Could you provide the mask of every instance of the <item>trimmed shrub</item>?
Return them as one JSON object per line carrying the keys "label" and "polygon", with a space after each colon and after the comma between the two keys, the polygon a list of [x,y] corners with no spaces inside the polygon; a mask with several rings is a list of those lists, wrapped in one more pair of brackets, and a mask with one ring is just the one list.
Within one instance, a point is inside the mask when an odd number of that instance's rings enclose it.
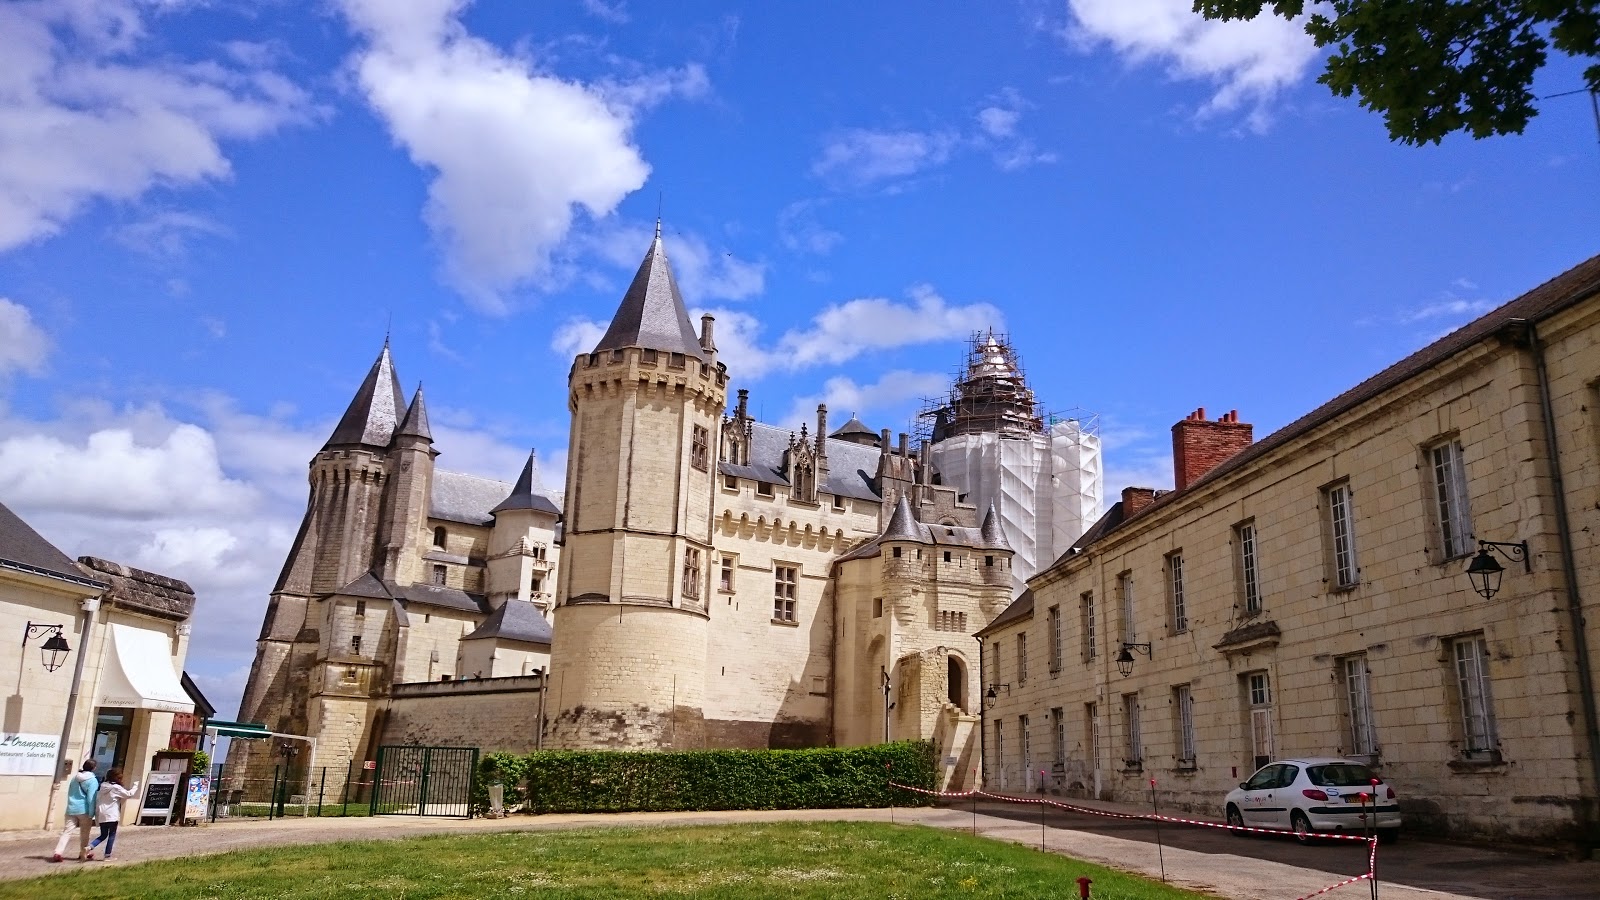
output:
{"label": "trimmed shrub", "polygon": [[542,751],[522,756],[492,752],[481,757],[473,804],[480,810],[488,808],[487,784],[504,784],[506,805],[537,813],[881,807],[891,805],[927,805],[931,797],[890,787],[888,781],[931,790],[937,784],[932,744],[909,741],[863,747],[786,750],[719,750],[672,752],[636,751]]}

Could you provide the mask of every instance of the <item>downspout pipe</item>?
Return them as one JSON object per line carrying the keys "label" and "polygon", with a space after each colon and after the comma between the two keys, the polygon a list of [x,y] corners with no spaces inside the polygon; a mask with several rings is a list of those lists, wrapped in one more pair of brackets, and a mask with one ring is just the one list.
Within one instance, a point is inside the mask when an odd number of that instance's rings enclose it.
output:
{"label": "downspout pipe", "polygon": [[[1578,680],[1591,768],[1591,799],[1600,788],[1600,712],[1597,708],[1594,677],[1590,662],[1590,652],[1584,612],[1577,576],[1566,493],[1559,455],[1558,434],[1555,422],[1544,349],[1534,322],[1523,320],[1518,323],[1523,326],[1535,366],[1543,424],[1547,462],[1551,480],[1567,609],[1571,622]],[[1592,804],[1585,812],[1588,827],[1585,837],[1591,844],[1600,840],[1600,823]]]}
{"label": "downspout pipe", "polygon": [[987,788],[987,780],[988,760],[986,752],[986,737],[987,733],[986,708],[984,665],[986,656],[985,647],[985,637],[975,636],[978,643],[978,658],[979,666],[977,692],[980,724],[980,746],[978,782],[971,787],[975,790]]}
{"label": "downspout pipe", "polygon": [[54,819],[55,797],[66,773],[75,767],[64,766],[77,705],[81,689],[83,673],[90,646],[95,616],[100,607],[101,597],[97,595],[81,601],[82,619],[79,651],[76,660],[58,750],[51,800],[46,806],[45,828],[50,828]]}

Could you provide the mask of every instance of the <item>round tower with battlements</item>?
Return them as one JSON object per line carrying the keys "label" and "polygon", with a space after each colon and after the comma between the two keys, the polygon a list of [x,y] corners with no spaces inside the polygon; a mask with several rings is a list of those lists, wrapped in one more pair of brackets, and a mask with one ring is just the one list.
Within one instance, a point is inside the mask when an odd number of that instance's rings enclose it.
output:
{"label": "round tower with battlements", "polygon": [[566,490],[563,559],[557,588],[545,746],[556,748],[690,749],[704,746],[713,501],[717,480],[715,443],[726,404],[727,373],[716,357],[709,315],[696,336],[664,252],[658,224],[656,236],[606,332],[592,351],[576,358],[569,376],[570,443]]}

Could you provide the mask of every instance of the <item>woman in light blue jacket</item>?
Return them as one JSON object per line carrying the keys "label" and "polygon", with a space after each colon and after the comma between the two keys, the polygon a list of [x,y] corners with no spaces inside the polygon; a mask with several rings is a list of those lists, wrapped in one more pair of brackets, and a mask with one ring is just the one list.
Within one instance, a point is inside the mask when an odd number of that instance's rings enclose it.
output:
{"label": "woman in light blue jacket", "polygon": [[79,860],[85,859],[95,822],[95,803],[99,782],[95,774],[97,764],[94,759],[87,759],[69,781],[66,815],[66,826],[59,839],[50,862],[61,862],[74,832],[79,836]]}

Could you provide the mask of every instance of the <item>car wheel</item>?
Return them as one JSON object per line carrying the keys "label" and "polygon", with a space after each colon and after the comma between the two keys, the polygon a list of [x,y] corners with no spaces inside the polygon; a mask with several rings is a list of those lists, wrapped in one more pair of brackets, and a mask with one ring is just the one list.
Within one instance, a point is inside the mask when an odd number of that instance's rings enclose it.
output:
{"label": "car wheel", "polygon": [[1248,833],[1240,829],[1244,829],[1244,824],[1240,810],[1235,805],[1229,804],[1226,810],[1226,815],[1227,823],[1230,828],[1230,834],[1236,837],[1242,837]]}
{"label": "car wheel", "polygon": [[1291,814],[1291,826],[1297,840],[1302,844],[1310,844],[1311,836],[1315,833],[1311,826],[1307,817],[1303,812],[1296,810]]}
{"label": "car wheel", "polygon": [[1381,844],[1393,844],[1400,840],[1400,830],[1397,828],[1387,828],[1385,829],[1379,829],[1377,833],[1378,839]]}

